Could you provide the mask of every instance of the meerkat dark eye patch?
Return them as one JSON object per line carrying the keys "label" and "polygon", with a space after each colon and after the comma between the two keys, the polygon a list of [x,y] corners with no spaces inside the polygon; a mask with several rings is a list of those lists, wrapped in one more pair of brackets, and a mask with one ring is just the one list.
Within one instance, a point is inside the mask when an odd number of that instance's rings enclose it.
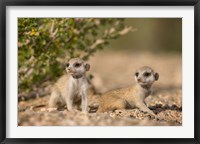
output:
{"label": "meerkat dark eye patch", "polygon": [[136,71],[135,76],[138,77],[139,75],[138,71],[137,73]]}
{"label": "meerkat dark eye patch", "polygon": [[74,67],[76,67],[76,68],[81,66],[81,64],[80,63],[76,63],[75,62]]}
{"label": "meerkat dark eye patch", "polygon": [[142,74],[146,77],[150,76],[152,74],[148,72],[144,72],[146,73]]}
{"label": "meerkat dark eye patch", "polygon": [[68,64],[67,62],[66,67],[69,67],[69,63]]}

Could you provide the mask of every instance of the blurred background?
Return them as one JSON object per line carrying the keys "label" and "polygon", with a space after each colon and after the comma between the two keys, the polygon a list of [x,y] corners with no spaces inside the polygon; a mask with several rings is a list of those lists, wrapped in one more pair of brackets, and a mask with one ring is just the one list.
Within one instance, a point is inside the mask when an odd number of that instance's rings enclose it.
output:
{"label": "blurred background", "polygon": [[111,48],[121,50],[139,51],[143,50],[144,51],[159,52],[176,53],[180,54],[182,50],[182,19],[180,18],[132,18],[128,19],[125,19],[125,24],[133,26],[137,30],[133,33],[129,33],[126,35],[120,38],[112,43],[109,48]]}

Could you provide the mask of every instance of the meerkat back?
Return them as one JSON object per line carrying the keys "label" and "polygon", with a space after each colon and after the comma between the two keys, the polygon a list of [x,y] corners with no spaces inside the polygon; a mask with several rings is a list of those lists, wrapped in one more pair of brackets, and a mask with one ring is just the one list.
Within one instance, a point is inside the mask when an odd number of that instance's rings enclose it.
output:
{"label": "meerkat back", "polygon": [[52,107],[56,107],[57,103],[61,103],[59,104],[62,105],[66,104],[65,99],[65,98],[67,94],[67,84],[69,77],[66,73],[65,76],[64,74],[61,78],[60,77],[54,85],[51,90],[51,96],[49,102],[49,106]]}
{"label": "meerkat back", "polygon": [[116,89],[118,90],[112,90],[108,92],[107,92],[101,96],[100,95],[99,102],[99,108],[97,112],[99,113],[101,112],[108,111],[112,110],[113,111],[117,109],[125,109],[127,106],[127,98],[128,100],[130,96],[129,96],[131,89],[132,91],[132,85],[131,87]]}
{"label": "meerkat back", "polygon": [[66,74],[64,75],[56,82],[55,87],[56,88],[57,88],[60,95],[63,99],[65,99],[67,95],[67,90],[69,79],[69,75]]}

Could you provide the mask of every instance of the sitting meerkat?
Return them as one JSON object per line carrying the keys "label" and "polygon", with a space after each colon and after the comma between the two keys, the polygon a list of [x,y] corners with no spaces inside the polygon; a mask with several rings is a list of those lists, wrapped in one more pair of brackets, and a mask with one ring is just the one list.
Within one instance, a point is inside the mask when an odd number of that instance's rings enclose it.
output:
{"label": "sitting meerkat", "polygon": [[86,72],[89,71],[90,67],[90,65],[84,62],[82,59],[78,58],[74,58],[70,60],[69,61],[66,65],[66,70],[67,74],[66,74],[59,79],[58,80],[53,87],[52,90],[49,102],[49,107],[54,108],[52,107],[57,107],[58,102],[59,103],[62,105],[67,105],[67,108],[70,112],[72,109],[73,103],[76,103],[81,102],[81,108],[83,112],[86,112],[87,111],[88,103],[88,96],[89,94],[91,98],[93,94],[93,88],[89,82],[86,76]]}
{"label": "sitting meerkat", "polygon": [[128,87],[110,91],[102,95],[99,99],[99,108],[97,112],[98,113],[112,110],[121,109],[132,108],[136,107],[143,111],[148,113],[153,116],[155,116],[154,112],[152,111],[145,105],[144,100],[145,98],[151,94],[151,87],[155,80],[156,81],[157,81],[159,77],[159,74],[155,72],[154,71],[153,69],[147,66],[144,66],[136,71],[135,74],[136,85]]}

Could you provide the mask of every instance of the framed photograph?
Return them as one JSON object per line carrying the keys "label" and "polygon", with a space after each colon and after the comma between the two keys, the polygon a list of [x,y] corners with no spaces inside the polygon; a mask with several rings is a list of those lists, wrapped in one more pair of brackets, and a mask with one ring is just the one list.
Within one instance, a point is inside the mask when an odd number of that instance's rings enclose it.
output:
{"label": "framed photograph", "polygon": [[162,1],[130,0],[121,1],[117,0],[99,1],[57,0],[59,1],[47,0],[36,1],[16,0],[1,0],[0,5],[1,9],[0,22],[1,71],[0,124],[0,143],[126,143],[175,143],[200,144],[199,121],[200,104],[198,86],[200,81],[198,77],[199,69],[198,63],[199,59],[199,38],[200,32],[199,23],[200,4],[199,0],[171,1],[166,0]]}

